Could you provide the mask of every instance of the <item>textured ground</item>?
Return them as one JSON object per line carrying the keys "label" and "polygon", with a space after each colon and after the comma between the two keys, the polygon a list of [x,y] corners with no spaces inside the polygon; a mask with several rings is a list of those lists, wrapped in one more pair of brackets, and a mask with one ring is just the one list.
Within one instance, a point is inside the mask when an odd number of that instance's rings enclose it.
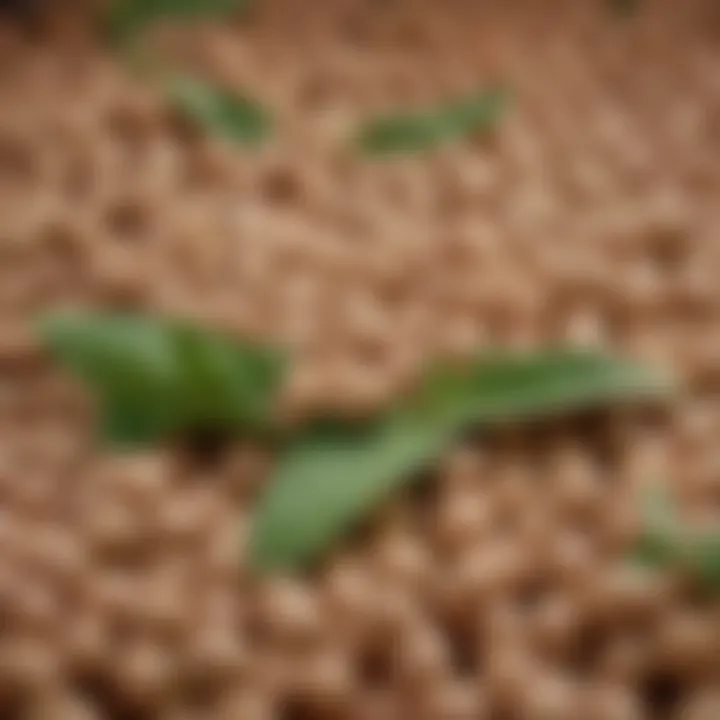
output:
{"label": "textured ground", "polygon": [[[635,532],[636,491],[646,483],[667,478],[690,513],[717,518],[720,507],[720,205],[720,13],[712,0],[646,1],[635,17],[621,20],[591,0],[384,0],[258,0],[254,16],[236,26],[167,33],[157,39],[175,59],[263,99],[278,115],[276,140],[260,151],[235,151],[191,133],[163,107],[162,100],[113,57],[66,2],[38,27],[20,32],[0,19],[0,713],[7,718],[217,720],[717,720],[720,716],[720,607],[672,576],[637,573],[621,559]],[[279,580],[260,585],[243,570],[241,542],[268,459],[256,448],[237,446],[211,464],[170,450],[122,459],[94,447],[86,402],[31,346],[28,323],[37,311],[66,301],[173,312],[241,332],[290,339],[299,359],[289,398],[299,409],[327,404],[361,411],[393,394],[424,359],[441,354],[463,355],[485,343],[530,347],[554,341],[601,344],[676,370],[690,391],[670,417],[644,418],[622,413],[590,423],[490,436],[453,452],[422,496],[401,498],[379,516],[367,537],[339,552],[320,573],[304,581]],[[469,141],[426,155],[377,163],[348,152],[346,137],[368,113],[436,101],[499,79],[512,88],[514,103],[492,139]]]}

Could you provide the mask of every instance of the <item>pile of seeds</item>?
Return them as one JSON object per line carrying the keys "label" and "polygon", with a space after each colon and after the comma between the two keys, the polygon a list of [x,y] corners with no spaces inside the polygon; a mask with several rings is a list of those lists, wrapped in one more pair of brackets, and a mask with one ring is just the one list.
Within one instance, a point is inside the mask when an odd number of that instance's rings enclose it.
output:
{"label": "pile of seeds", "polygon": [[[179,61],[261,99],[276,111],[276,137],[260,149],[237,151],[190,128],[107,49],[82,12],[63,2],[30,28],[0,21],[0,715],[6,718],[212,720],[716,720],[720,715],[720,604],[677,573],[637,569],[626,558],[638,529],[638,491],[661,478],[672,484],[684,512],[698,524],[720,517],[720,289],[719,194],[720,188],[720,16],[713,0],[648,0],[623,17],[596,0],[465,2],[461,0],[313,0],[258,0],[251,16],[222,26],[160,32],[155,41]],[[417,493],[400,497],[311,576],[257,580],[242,553],[257,493],[274,458],[241,442],[212,459],[173,449],[122,457],[95,445],[88,402],[33,346],[30,323],[38,311],[66,302],[174,313],[248,336],[283,338],[298,358],[287,402],[298,412],[323,406],[361,413],[392,398],[426,358],[466,355],[485,345],[529,347],[558,342],[610,347],[679,373],[690,392],[667,418],[624,414],[467,439]],[[499,80],[512,90],[512,105],[492,136],[378,162],[348,146],[347,137],[370,114],[430,104]]]}

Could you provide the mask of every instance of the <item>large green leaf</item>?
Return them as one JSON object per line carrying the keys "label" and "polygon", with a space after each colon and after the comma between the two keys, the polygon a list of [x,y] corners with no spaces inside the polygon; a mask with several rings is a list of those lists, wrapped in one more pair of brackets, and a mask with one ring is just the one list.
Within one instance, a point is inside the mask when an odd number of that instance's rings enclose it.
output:
{"label": "large green leaf", "polygon": [[156,23],[166,19],[185,22],[191,22],[206,18],[224,18],[245,10],[249,4],[247,0],[118,0],[111,6],[106,19],[108,30],[112,38],[118,41],[128,41]]}
{"label": "large green leaf", "polygon": [[169,100],[183,115],[212,135],[238,144],[249,145],[258,144],[267,138],[272,130],[272,120],[268,112],[254,100],[220,87],[186,76],[175,76],[167,81],[166,86]]}
{"label": "large green leaf", "polygon": [[631,363],[581,352],[559,352],[536,355],[497,355],[479,360],[462,370],[440,369],[431,373],[415,397],[376,424],[362,431],[322,426],[297,439],[278,466],[256,515],[250,555],[259,569],[295,569],[312,561],[391,493],[413,480],[419,470],[437,458],[464,426],[544,416],[620,400],[648,398],[664,393],[669,386]]}
{"label": "large green leaf", "polygon": [[180,432],[202,430],[227,432],[264,429],[269,425],[275,396],[283,374],[284,362],[275,350],[241,342],[182,321],[124,315],[76,312],[52,315],[41,324],[41,334],[52,354],[65,366],[76,374],[95,392],[103,413],[103,426],[111,440],[127,443],[153,442]]}
{"label": "large green leaf", "polygon": [[413,479],[413,473],[438,454],[449,440],[449,428],[429,421],[413,421],[410,417],[399,416],[384,421],[363,431],[325,428],[311,431],[300,437],[281,460],[269,484],[267,493],[257,512],[250,550],[253,564],[260,569],[293,569],[313,560],[347,529],[351,527],[390,493]]}
{"label": "large green leaf", "polygon": [[449,141],[492,129],[499,120],[507,104],[507,93],[505,89],[493,87],[464,98],[454,100],[435,108],[421,112],[383,116],[370,121],[361,131],[357,140],[358,145],[366,154],[385,155],[411,153],[430,149]]}

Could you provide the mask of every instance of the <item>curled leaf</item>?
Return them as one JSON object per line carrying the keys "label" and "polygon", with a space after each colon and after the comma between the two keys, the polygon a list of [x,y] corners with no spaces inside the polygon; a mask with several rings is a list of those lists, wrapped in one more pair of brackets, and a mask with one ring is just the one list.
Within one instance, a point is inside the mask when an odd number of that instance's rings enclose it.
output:
{"label": "curled leaf", "polygon": [[385,155],[419,152],[471,134],[488,131],[496,125],[506,107],[508,97],[506,89],[497,87],[487,89],[464,98],[453,100],[433,109],[422,112],[390,115],[371,120],[361,131],[357,140],[358,145],[366,154]]}
{"label": "curled leaf", "polygon": [[558,352],[538,355],[497,354],[459,370],[441,369],[430,373],[417,395],[384,418],[360,431],[341,426],[316,428],[300,437],[280,461],[257,513],[250,551],[256,568],[268,570],[292,570],[308,565],[391,494],[417,477],[417,471],[434,462],[450,444],[457,433],[469,424],[485,424],[553,415],[616,401],[654,398],[666,392],[668,386],[634,364],[588,353]]}
{"label": "curled leaf", "polygon": [[274,402],[285,364],[275,350],[245,343],[195,326],[187,322],[137,316],[75,312],[51,315],[41,323],[41,336],[53,356],[94,391],[101,409],[103,426],[110,441],[129,444],[156,442],[178,433],[197,431],[236,432],[266,430],[271,425]]}

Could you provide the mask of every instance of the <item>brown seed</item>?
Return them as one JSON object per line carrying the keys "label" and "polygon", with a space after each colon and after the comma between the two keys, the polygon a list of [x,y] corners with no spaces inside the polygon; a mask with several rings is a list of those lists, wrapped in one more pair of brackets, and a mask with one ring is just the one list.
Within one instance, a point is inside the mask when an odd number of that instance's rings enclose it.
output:
{"label": "brown seed", "polygon": [[61,604],[59,595],[56,588],[49,584],[29,579],[17,586],[17,595],[15,600],[18,605],[19,616],[18,620],[23,629],[46,636],[52,635],[57,628],[60,621]]}
{"label": "brown seed", "polygon": [[571,345],[577,347],[597,348],[603,346],[606,341],[607,329],[605,324],[598,310],[592,308],[588,308],[583,310],[579,310],[573,313],[566,323],[564,334],[566,341]]}
{"label": "brown seed", "polygon": [[522,709],[521,718],[529,720],[570,720],[577,717],[577,707],[578,689],[572,682],[557,677],[540,675],[530,679],[526,686],[522,689],[520,699]]}
{"label": "brown seed", "polygon": [[598,674],[602,680],[610,684],[617,684],[639,682],[644,676],[654,660],[649,643],[642,635],[634,635],[624,632],[609,639],[603,650],[599,661]]}
{"label": "brown seed", "polygon": [[191,605],[184,591],[185,587],[184,578],[173,577],[171,573],[167,573],[150,577],[147,586],[142,586],[138,591],[132,606],[138,626],[144,628],[153,635],[170,640],[176,639],[184,635],[188,630],[190,622],[190,613]]}
{"label": "brown seed", "polygon": [[[248,606],[242,596],[238,596],[237,589],[232,583],[219,582],[213,583],[207,582],[200,593],[199,591],[185,606],[186,612],[194,623],[210,623],[216,627],[224,627],[229,629],[237,629],[245,617]],[[186,592],[193,592],[192,584]]]}
{"label": "brown seed", "polygon": [[493,513],[492,503],[480,493],[459,489],[451,491],[438,503],[434,526],[437,539],[440,546],[450,552],[458,552],[467,546],[471,546],[480,539],[487,536],[492,529]]}
{"label": "brown seed", "polygon": [[642,526],[641,510],[637,502],[637,492],[621,490],[607,499],[601,511],[600,526],[600,540],[606,552],[612,555],[622,554],[628,551],[636,540]]}
{"label": "brown seed", "polygon": [[450,653],[446,641],[440,633],[429,625],[407,628],[393,646],[394,660],[393,665],[401,683],[410,683],[413,688],[419,689],[428,685],[433,685],[438,682],[450,672]]}
{"label": "brown seed", "polygon": [[207,549],[203,563],[203,568],[212,580],[220,580],[233,581],[242,567],[242,558],[243,542],[247,542],[248,528],[245,523],[233,516],[222,519],[218,518],[216,527],[211,530],[207,537]]}
{"label": "brown seed", "polygon": [[102,557],[131,555],[143,548],[147,539],[147,531],[131,507],[115,504],[103,503],[96,508],[84,510],[82,531],[92,551]]}
{"label": "brown seed", "polygon": [[52,515],[56,494],[56,487],[51,476],[39,472],[35,472],[31,470],[24,478],[22,484],[13,489],[13,499],[17,508],[33,518],[45,519]]}
{"label": "brown seed", "polygon": [[304,642],[317,638],[322,624],[320,609],[315,591],[299,582],[280,578],[269,581],[262,589],[257,610],[263,625],[272,636],[285,642]]}
{"label": "brown seed", "polygon": [[[52,577],[66,583],[78,583],[87,569],[88,561],[86,548],[81,542],[79,538],[58,524],[45,524],[33,539],[33,545],[30,549],[38,566]],[[33,561],[28,557],[29,562]]]}
{"label": "brown seed", "polygon": [[163,541],[171,545],[183,545],[195,542],[216,525],[217,519],[222,510],[220,498],[214,494],[210,488],[203,488],[167,497],[158,508],[158,515],[156,521],[158,532],[162,533]]}
{"label": "brown seed", "polygon": [[53,688],[49,691],[30,698],[26,712],[23,716],[23,720],[45,720],[49,718],[56,720],[98,720],[103,716],[89,702],[62,689]]}
{"label": "brown seed", "polygon": [[548,562],[551,574],[571,586],[578,587],[582,586],[593,572],[594,567],[597,563],[595,552],[591,539],[582,533],[570,530],[563,532],[555,532],[549,555]]}
{"label": "brown seed", "polygon": [[270,460],[266,451],[262,448],[251,445],[244,444],[231,448],[224,469],[224,479],[233,495],[237,497],[246,497],[248,493],[251,493],[264,478],[269,468]]}
{"label": "brown seed", "polygon": [[622,469],[623,479],[632,489],[639,489],[643,487],[649,482],[655,482],[651,478],[663,477],[666,473],[668,466],[667,440],[661,434],[649,434],[643,437],[639,437],[630,445]]}
{"label": "brown seed", "polygon": [[42,690],[56,686],[62,677],[62,659],[58,649],[41,639],[34,639],[30,637],[10,638],[0,646],[0,672],[1,684],[12,692],[19,692],[31,695]]}
{"label": "brown seed", "polygon": [[330,568],[322,582],[321,597],[323,617],[330,627],[333,634],[341,634],[345,642],[355,642],[367,636],[374,627],[376,619],[376,610],[379,601],[374,579],[367,566],[343,558]]}
{"label": "brown seed", "polygon": [[137,262],[137,254],[124,248],[112,247],[105,246],[102,252],[96,253],[93,257],[93,266],[92,271],[93,279],[98,295],[108,301],[123,304],[135,304],[141,300],[147,285],[144,272]]}
{"label": "brown seed", "polygon": [[490,656],[507,648],[520,650],[526,648],[528,639],[530,639],[528,632],[530,618],[523,608],[507,602],[506,598],[498,598],[495,603],[484,608],[476,614],[476,623],[483,655]]}
{"label": "brown seed", "polygon": [[251,688],[238,691],[231,691],[229,695],[221,699],[219,705],[217,720],[238,720],[238,718],[251,718],[255,720],[273,720],[275,714],[273,698],[265,693]]}
{"label": "brown seed", "polygon": [[174,676],[173,664],[169,655],[159,647],[145,642],[130,646],[118,657],[115,669],[119,686],[127,698],[141,706],[155,706],[161,701],[168,686],[172,681]]}
{"label": "brown seed", "polygon": [[683,699],[678,710],[672,719],[680,720],[714,720],[714,718],[720,717],[720,691],[715,687],[708,687],[695,690],[688,697]]}
{"label": "brown seed", "polygon": [[674,419],[673,436],[674,444],[677,451],[689,457],[701,449],[707,440],[718,430],[718,417],[717,410],[714,404],[707,401],[695,401],[680,407]]}
{"label": "brown seed", "polygon": [[381,637],[385,637],[386,642],[394,638],[398,634],[413,628],[419,622],[423,612],[422,607],[418,599],[412,591],[397,584],[383,583],[378,582],[375,589],[375,603],[372,608],[374,629]]}
{"label": "brown seed", "polygon": [[400,703],[397,697],[390,691],[386,691],[363,688],[349,704],[349,720],[394,720],[401,716]]}
{"label": "brown seed", "polygon": [[661,668],[682,677],[702,678],[713,673],[714,660],[719,646],[720,633],[715,620],[710,613],[697,611],[674,611],[663,614],[653,658]]}
{"label": "brown seed", "polygon": [[488,697],[492,707],[497,712],[516,714],[521,710],[523,696],[529,686],[530,679],[536,676],[537,672],[536,664],[530,656],[518,646],[508,646],[490,654],[487,659],[486,677]]}
{"label": "brown seed", "polygon": [[443,682],[432,692],[426,702],[417,708],[418,716],[425,718],[443,718],[443,720],[483,720],[489,717],[489,707],[482,688],[474,681],[468,681],[449,680]]}
{"label": "brown seed", "polygon": [[185,654],[185,663],[186,671],[193,680],[215,685],[229,682],[236,682],[246,667],[249,658],[245,644],[231,628],[207,626],[199,628],[190,638]]}
{"label": "brown seed", "polygon": [[632,690],[622,684],[598,684],[590,687],[584,694],[583,703],[580,709],[582,716],[592,720],[645,720],[647,716],[639,699]]}
{"label": "brown seed", "polygon": [[172,459],[161,452],[135,454],[131,456],[115,457],[102,468],[103,478],[106,485],[119,491],[126,499],[137,503],[141,507],[151,505],[160,500],[168,489],[172,465]]}
{"label": "brown seed", "polygon": [[386,581],[399,583],[416,588],[423,587],[428,580],[431,570],[431,560],[421,539],[406,533],[388,533],[387,537],[382,537],[373,550],[372,564],[377,570],[377,577],[380,582]]}
{"label": "brown seed", "polygon": [[481,479],[487,467],[487,456],[479,449],[470,445],[461,445],[452,449],[443,460],[439,471],[443,478],[444,482],[454,487],[475,486]]}
{"label": "brown seed", "polygon": [[88,584],[87,600],[92,607],[104,613],[109,617],[127,617],[134,605],[140,591],[141,585],[137,576],[129,572],[117,571],[97,572]]}
{"label": "brown seed", "polygon": [[582,622],[582,609],[566,595],[557,594],[542,598],[538,606],[531,611],[530,625],[529,630],[539,649],[553,657],[566,657],[576,639],[580,623]]}
{"label": "brown seed", "polygon": [[552,501],[547,498],[539,498],[531,503],[525,508],[517,519],[517,534],[520,542],[525,548],[530,548],[538,566],[552,565],[555,561],[557,525],[560,521],[554,508],[550,505]]}
{"label": "brown seed", "polygon": [[487,339],[487,333],[472,314],[464,314],[450,319],[443,324],[437,342],[438,350],[445,358],[462,360],[471,357],[473,352],[477,352],[478,348],[485,344]]}
{"label": "brown seed", "polygon": [[85,613],[76,615],[63,625],[64,637],[63,646],[71,669],[80,674],[97,671],[108,666],[112,658],[108,624],[102,614]]}
{"label": "brown seed", "polygon": [[496,471],[495,481],[491,491],[494,504],[494,509],[496,513],[500,514],[510,522],[514,524],[525,508],[531,505],[534,487],[537,481],[526,468],[518,463],[500,468]]}
{"label": "brown seed", "polygon": [[38,361],[41,355],[37,340],[27,327],[19,323],[7,324],[0,333],[0,366],[5,370],[21,369],[26,370]]}
{"label": "brown seed", "polygon": [[522,584],[532,569],[529,565],[529,559],[518,545],[501,539],[468,552],[460,559],[453,572],[457,574],[457,580],[464,589],[463,591],[471,602],[490,602]]}
{"label": "brown seed", "polygon": [[554,460],[549,478],[555,499],[559,507],[572,519],[590,519],[599,506],[602,498],[602,488],[598,470],[590,458],[579,448],[565,448]]}
{"label": "brown seed", "polygon": [[340,652],[330,650],[301,659],[298,667],[290,680],[290,695],[301,702],[309,709],[318,711],[322,714],[327,712],[344,713],[353,696],[355,687],[352,668],[346,656]]}
{"label": "brown seed", "polygon": [[653,621],[668,598],[671,591],[668,581],[663,577],[629,565],[618,565],[598,574],[581,592],[589,612],[605,618],[610,622],[626,625],[645,625]]}

